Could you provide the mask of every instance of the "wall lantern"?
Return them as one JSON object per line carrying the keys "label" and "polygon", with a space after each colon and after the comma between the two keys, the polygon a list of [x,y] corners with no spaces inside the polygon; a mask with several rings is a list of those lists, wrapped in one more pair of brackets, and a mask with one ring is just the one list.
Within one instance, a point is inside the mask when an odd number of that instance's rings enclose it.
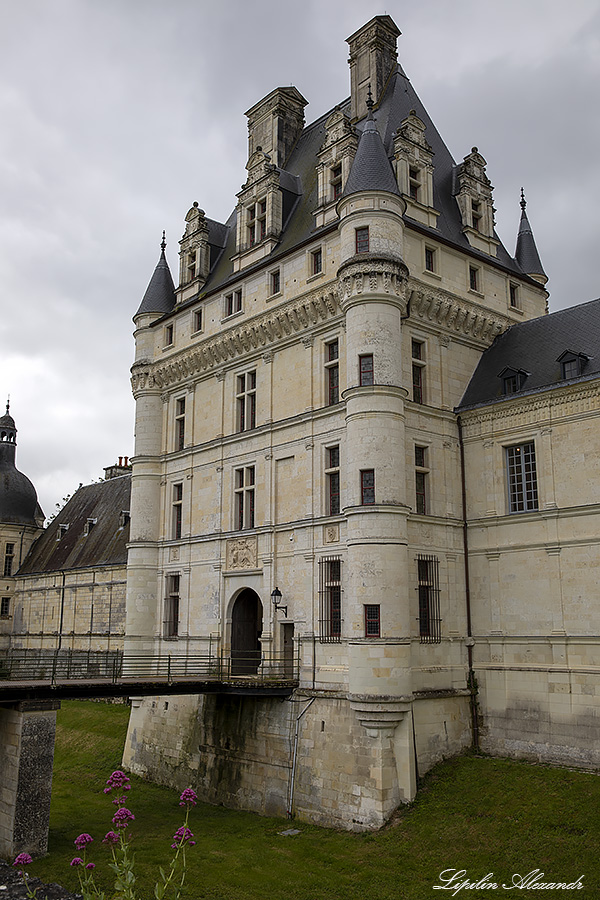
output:
{"label": "wall lantern", "polygon": [[285,606],[279,605],[282,598],[282,594],[278,587],[275,587],[271,595],[271,599],[275,610],[283,610],[286,618],[287,618],[287,605]]}

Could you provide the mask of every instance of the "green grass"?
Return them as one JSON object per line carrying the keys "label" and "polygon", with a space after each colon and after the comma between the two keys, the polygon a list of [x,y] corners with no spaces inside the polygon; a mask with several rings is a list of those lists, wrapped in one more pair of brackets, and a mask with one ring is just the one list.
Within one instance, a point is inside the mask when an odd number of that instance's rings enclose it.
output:
{"label": "green grass", "polygon": [[[189,850],[188,882],[185,897],[197,900],[415,900],[436,897],[431,890],[443,868],[464,869],[473,881],[493,871],[495,882],[509,882],[513,874],[542,869],[548,881],[573,881],[582,874],[584,889],[575,893],[578,898],[600,897],[600,778],[594,775],[495,759],[465,756],[439,765],[427,776],[415,803],[398,814],[393,825],[376,834],[350,834],[295,822],[302,834],[288,838],[280,835],[291,822],[199,804],[189,817],[198,844]],[[106,863],[108,849],[100,844],[115,808],[102,792],[107,775],[119,766],[128,716],[128,707],[80,702],[64,703],[58,718],[50,834],[49,856],[32,864],[30,873],[76,890],[76,872],[68,866],[75,853],[73,839],[81,832],[90,832],[96,840],[89,855],[97,864],[98,879],[110,898],[112,881]],[[140,898],[152,900],[156,869],[170,860],[170,837],[183,820],[177,793],[133,778],[128,804],[137,817],[133,829]],[[460,898],[514,896],[501,890],[459,891]],[[540,897],[540,891],[518,890],[517,897]],[[572,892],[552,891],[542,896],[573,896]],[[453,897],[448,890],[437,898]]]}

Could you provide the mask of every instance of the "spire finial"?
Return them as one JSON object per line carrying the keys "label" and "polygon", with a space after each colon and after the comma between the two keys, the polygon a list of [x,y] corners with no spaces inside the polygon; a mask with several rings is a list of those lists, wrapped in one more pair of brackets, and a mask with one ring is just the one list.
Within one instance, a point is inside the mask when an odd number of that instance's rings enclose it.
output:
{"label": "spire finial", "polygon": [[368,111],[368,118],[371,119],[374,117],[372,112],[374,104],[372,97],[371,86],[369,82],[368,88],[366,104]]}
{"label": "spire finial", "polygon": [[6,415],[9,415],[10,405],[10,395],[7,396],[6,411]]}
{"label": "spire finial", "polygon": [[166,246],[166,241],[165,230],[163,230],[161,245],[161,251],[164,253]]}
{"label": "spire finial", "polygon": [[525,211],[526,207],[526,203],[523,186],[522,188],[521,186],[521,196],[520,205],[522,210]]}

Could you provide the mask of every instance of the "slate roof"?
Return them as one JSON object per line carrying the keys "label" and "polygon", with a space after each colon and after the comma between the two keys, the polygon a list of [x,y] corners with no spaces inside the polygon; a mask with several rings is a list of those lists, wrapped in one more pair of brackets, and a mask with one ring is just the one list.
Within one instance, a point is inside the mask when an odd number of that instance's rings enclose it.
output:
{"label": "slate roof", "polygon": [[517,240],[515,256],[522,270],[531,275],[535,274],[545,276],[545,274],[537,249],[530,224],[526,212],[526,203],[524,197],[522,197],[521,204],[522,211]]}
{"label": "slate roof", "polygon": [[[332,228],[316,229],[314,213],[318,203],[317,184],[317,155],[326,137],[325,123],[334,110],[339,108],[345,115],[350,115],[350,99],[346,99],[303,130],[281,173],[281,182],[284,198],[284,226],[279,244],[267,259],[245,268],[239,273],[234,273],[231,258],[236,252],[236,214],[235,209],[224,225],[207,219],[211,249],[211,272],[201,291],[203,295],[219,290],[247,275],[254,269],[270,265],[296,247],[312,239],[317,240],[320,233]],[[432,238],[445,240],[480,260],[498,264],[519,276],[528,275],[500,241],[495,258],[473,248],[464,233],[459,209],[454,196],[455,176],[458,167],[400,64],[389,80],[385,94],[375,112],[377,128],[388,160],[387,168],[380,162],[379,177],[385,176],[386,189],[399,192],[389,162],[394,157],[393,136],[400,123],[414,110],[426,125],[425,136],[434,151],[434,207],[440,212],[436,228],[430,228],[405,215],[405,221]],[[371,127],[366,116],[354,126],[360,135]],[[140,311],[149,311],[144,297]],[[365,143],[365,148],[376,139],[373,134]],[[388,171],[394,179],[394,186],[388,178]],[[196,301],[194,296],[185,305]]]}
{"label": "slate roof", "polygon": [[397,182],[374,119],[369,114],[359,142],[343,194],[344,197],[363,191],[373,190],[384,191],[399,195],[399,190]]}
{"label": "slate roof", "polygon": [[153,313],[160,315],[170,312],[175,307],[175,288],[168,263],[165,254],[165,241],[161,245],[161,255],[135,316],[145,313]]}
{"label": "slate roof", "polygon": [[[18,571],[18,575],[43,573],[96,566],[125,565],[127,558],[126,548],[129,537],[129,522],[123,525],[121,521],[121,511],[130,511],[131,473],[101,482],[80,487],[32,546],[25,560]],[[85,532],[88,519],[96,519],[95,523],[86,536]],[[66,532],[58,539],[60,525],[68,525]]]}
{"label": "slate roof", "polygon": [[[549,315],[514,325],[497,337],[493,343],[483,354],[458,407],[458,411],[475,406],[484,405],[550,389],[559,385],[587,381],[600,377],[600,298],[572,308],[558,311]],[[578,378],[566,380],[562,379],[562,368],[559,360],[565,350],[588,357]],[[499,375],[507,368],[528,373],[519,393],[507,396],[503,395],[503,380]]]}

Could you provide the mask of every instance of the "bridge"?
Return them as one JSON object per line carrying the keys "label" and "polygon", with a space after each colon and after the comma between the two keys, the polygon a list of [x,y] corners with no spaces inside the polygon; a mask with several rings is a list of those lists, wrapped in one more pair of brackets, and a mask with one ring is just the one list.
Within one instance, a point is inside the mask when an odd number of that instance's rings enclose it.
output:
{"label": "bridge", "polygon": [[134,655],[119,650],[9,649],[0,660],[0,856],[9,859],[21,851],[38,857],[47,851],[56,714],[62,699],[81,699],[215,693],[245,696],[288,697],[299,683],[299,657],[263,654],[259,652],[199,655]]}

